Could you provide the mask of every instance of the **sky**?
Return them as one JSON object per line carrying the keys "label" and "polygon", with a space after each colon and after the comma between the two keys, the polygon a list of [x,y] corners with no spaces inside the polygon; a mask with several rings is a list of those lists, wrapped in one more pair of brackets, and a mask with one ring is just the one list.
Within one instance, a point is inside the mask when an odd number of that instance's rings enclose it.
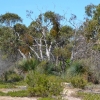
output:
{"label": "sky", "polygon": [[83,20],[85,16],[85,6],[91,4],[91,3],[97,5],[100,3],[100,0],[0,0],[0,15],[3,14],[7,13],[8,12],[18,14],[23,20],[23,24],[26,24],[24,25],[29,26],[32,21],[29,17],[28,19],[27,16],[25,15],[27,15],[26,11],[29,10],[27,11],[31,11],[33,12],[32,17],[33,19],[37,18],[37,16],[41,13],[43,13],[47,11],[52,11],[61,15],[65,15],[67,19],[69,19],[71,15],[71,14],[75,14],[77,17],[77,23],[81,23]]}

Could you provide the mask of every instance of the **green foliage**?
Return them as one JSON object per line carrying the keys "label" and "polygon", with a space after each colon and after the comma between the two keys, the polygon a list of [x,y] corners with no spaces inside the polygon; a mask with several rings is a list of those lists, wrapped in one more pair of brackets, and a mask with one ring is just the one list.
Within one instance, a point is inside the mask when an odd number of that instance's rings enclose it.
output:
{"label": "green foliage", "polygon": [[56,100],[53,98],[47,97],[45,98],[40,98],[37,100]]}
{"label": "green foliage", "polygon": [[37,66],[39,63],[39,61],[33,58],[29,59],[27,59],[19,62],[18,68],[24,72],[26,72],[30,70],[34,70]]}
{"label": "green foliage", "polygon": [[87,93],[79,92],[78,93],[77,95],[80,97],[82,97],[82,100],[100,100],[100,94]]}
{"label": "green foliage", "polygon": [[50,31],[51,36],[55,37],[57,39],[59,37],[60,23],[60,21],[64,18],[58,14],[55,14],[57,13],[50,11],[48,11],[44,13],[44,18],[45,16],[44,21],[47,22],[51,22],[51,23],[53,26]]}
{"label": "green foliage", "polygon": [[97,30],[100,26],[99,27],[98,20],[90,20],[86,22],[88,24],[86,25],[85,26],[85,35],[87,38],[87,40],[94,39],[96,38],[96,34],[97,36],[98,34],[100,31],[100,30]]}
{"label": "green foliage", "polygon": [[14,91],[6,93],[7,96],[16,97],[27,97],[28,95],[28,94],[27,90],[22,90],[20,91]]}
{"label": "green foliage", "polygon": [[85,21],[87,22],[83,22],[86,24],[84,24],[85,32],[84,32],[86,37],[87,37],[88,40],[92,40],[90,39],[94,40],[100,38],[98,36],[100,32],[100,3],[99,5],[95,5],[92,4],[88,5],[85,7],[85,11],[88,17],[90,17],[92,18]]}
{"label": "green foliage", "polygon": [[15,84],[11,83],[2,82],[1,84],[0,82],[0,88],[15,88]]}
{"label": "green foliage", "polygon": [[23,90],[19,91],[11,91],[7,93],[1,92],[0,91],[0,96],[5,96],[18,97],[27,97],[28,96],[28,92],[26,90]]}
{"label": "green foliage", "polygon": [[35,71],[36,71],[42,74],[42,73],[46,73],[47,61],[41,61],[35,69]]}
{"label": "green foliage", "polygon": [[60,35],[61,35],[67,38],[68,39],[73,35],[73,31],[72,27],[65,25],[66,26],[62,26],[60,29]]}
{"label": "green foliage", "polygon": [[88,17],[93,17],[93,16],[95,9],[95,5],[91,4],[89,6],[88,4],[85,8],[85,13],[86,13]]}
{"label": "green foliage", "polygon": [[17,14],[11,13],[5,13],[5,14],[0,16],[0,23],[3,23],[7,25],[7,26],[11,26],[11,25],[16,23],[17,22],[22,22],[21,16],[20,18]]}
{"label": "green foliage", "polygon": [[93,18],[99,21],[98,22],[100,21],[100,4],[98,4],[98,5],[94,7],[97,9],[95,9]]}
{"label": "green foliage", "polygon": [[26,86],[25,80],[24,82],[23,80],[16,82],[5,82],[1,80],[0,83],[0,88],[16,88],[16,86]]}
{"label": "green foliage", "polygon": [[84,74],[88,72],[88,68],[85,64],[84,66],[84,63],[78,61],[74,61],[76,62],[73,62],[69,68],[67,70],[67,74],[68,74],[72,76],[76,75],[80,75]]}
{"label": "green foliage", "polygon": [[11,57],[14,62],[15,60],[15,58],[17,58],[18,51],[17,51],[19,43],[20,45],[19,41],[16,40],[16,36],[13,31],[13,29],[6,27],[1,27],[0,30],[0,50],[1,50],[3,55],[6,55],[7,59],[9,57],[10,59]]}
{"label": "green foliage", "polygon": [[44,97],[42,98],[37,99],[39,100],[62,100],[62,98],[60,97]]}
{"label": "green foliage", "polygon": [[23,78],[23,77],[15,73],[13,73],[7,76],[8,77],[8,81],[13,82],[17,82],[22,80]]}
{"label": "green foliage", "polygon": [[71,54],[71,53],[68,49],[63,47],[64,48],[62,48],[58,47],[60,48],[55,48],[54,51],[54,55],[60,57],[58,58],[63,57],[63,59],[67,59],[70,58]]}
{"label": "green foliage", "polygon": [[71,80],[72,85],[77,88],[81,88],[84,89],[84,88],[87,84],[87,80],[85,80],[82,76],[76,75],[78,76],[73,77]]}
{"label": "green foliage", "polygon": [[0,96],[6,96],[6,93],[0,91]]}
{"label": "green foliage", "polygon": [[28,85],[28,89],[30,96],[40,96],[45,97],[55,95],[59,95],[62,90],[63,89],[61,85],[61,81],[58,77],[52,76],[48,76],[44,74],[39,74],[41,73],[31,71],[31,73],[30,71],[28,75],[27,76],[26,81]]}
{"label": "green foliage", "polygon": [[57,65],[55,68],[55,64],[51,62],[43,61],[40,63],[39,64],[35,69],[35,71],[40,72],[38,73],[44,74],[51,75],[49,74],[54,75],[58,75],[58,74],[61,70],[62,69],[57,67]]}
{"label": "green foliage", "polygon": [[14,25],[14,29],[16,33],[17,32],[20,34],[25,34],[27,31],[27,27],[25,25],[21,24],[17,23],[19,24]]}
{"label": "green foliage", "polygon": [[2,76],[2,80],[6,82],[17,82],[23,80],[23,77],[16,73],[17,72],[12,71],[9,71],[5,72]]}
{"label": "green foliage", "polygon": [[95,44],[93,47],[93,50],[98,51],[100,51],[100,45],[99,44]]}

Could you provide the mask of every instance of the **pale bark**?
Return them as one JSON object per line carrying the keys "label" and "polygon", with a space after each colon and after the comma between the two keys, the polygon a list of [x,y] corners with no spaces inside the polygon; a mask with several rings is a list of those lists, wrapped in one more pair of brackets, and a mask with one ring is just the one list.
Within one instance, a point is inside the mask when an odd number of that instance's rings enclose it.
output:
{"label": "pale bark", "polygon": [[24,53],[23,54],[19,48],[18,50],[19,52],[23,58],[23,59],[27,59]]}
{"label": "pale bark", "polygon": [[39,60],[40,58],[37,52],[31,47],[30,48],[34,53]]}

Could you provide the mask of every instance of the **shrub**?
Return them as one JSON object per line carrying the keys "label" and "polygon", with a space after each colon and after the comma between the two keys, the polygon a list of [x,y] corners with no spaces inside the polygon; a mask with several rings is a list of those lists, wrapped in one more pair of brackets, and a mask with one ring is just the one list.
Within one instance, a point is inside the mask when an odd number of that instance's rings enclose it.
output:
{"label": "shrub", "polygon": [[36,68],[35,70],[40,73],[50,74],[54,74],[53,75],[57,73],[57,67],[55,70],[55,65],[52,63],[47,61],[43,61],[40,63],[39,64]]}
{"label": "shrub", "polygon": [[87,84],[87,80],[85,80],[82,76],[76,75],[78,76],[73,77],[71,80],[72,85],[77,88],[82,88],[83,89]]}
{"label": "shrub", "polygon": [[17,82],[22,80],[23,78],[23,77],[15,73],[13,73],[8,76],[8,81],[11,82]]}
{"label": "shrub", "polygon": [[26,78],[26,81],[28,85],[28,89],[30,96],[40,96],[45,97],[53,95],[59,95],[60,93],[63,89],[61,85],[61,81],[58,77],[52,76],[48,76],[44,74],[39,74],[41,73],[31,71],[31,73],[30,71]]}
{"label": "shrub", "polygon": [[71,70],[72,72],[73,73],[77,75],[78,75],[81,74],[79,75],[86,73],[88,71],[88,67],[85,65],[83,65],[85,64],[79,61],[74,61],[76,62],[73,62],[70,68],[73,70]]}
{"label": "shrub", "polygon": [[18,68],[24,72],[26,72],[30,70],[34,70],[39,63],[39,61],[33,58],[25,60],[24,60],[20,62],[19,63]]}
{"label": "shrub", "polygon": [[68,66],[68,70],[67,68],[65,73],[64,74],[66,79],[68,79],[66,80],[70,82],[73,77],[78,75],[83,77],[84,75],[84,79],[88,80],[88,73],[90,73],[90,70],[87,63],[87,61],[85,65],[85,62],[86,60],[76,60],[78,61],[73,61],[70,66],[69,68]]}
{"label": "shrub", "polygon": [[78,96],[82,98],[82,100],[100,100],[100,94],[87,93],[82,92],[78,92],[77,95]]}
{"label": "shrub", "polygon": [[35,69],[35,71],[36,71],[42,74],[42,73],[46,73],[47,61],[41,61]]}
{"label": "shrub", "polygon": [[24,78],[15,72],[11,70],[12,71],[9,71],[5,72],[2,76],[2,81],[9,82],[17,82],[23,79]]}

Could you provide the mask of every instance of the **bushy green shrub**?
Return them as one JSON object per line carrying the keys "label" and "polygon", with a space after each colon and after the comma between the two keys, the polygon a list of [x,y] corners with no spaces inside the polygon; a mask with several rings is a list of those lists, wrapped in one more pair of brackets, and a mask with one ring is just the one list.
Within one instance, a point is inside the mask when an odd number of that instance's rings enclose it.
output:
{"label": "bushy green shrub", "polygon": [[72,62],[71,66],[67,69],[65,73],[66,77],[66,79],[70,81],[71,78],[77,75],[84,76],[85,79],[89,82],[91,82],[95,84],[99,84],[99,78],[100,80],[99,75],[100,77],[99,72],[96,72],[96,68],[92,69],[94,68],[91,68],[90,62],[89,59],[80,59],[82,60],[77,60]]}
{"label": "bushy green shrub", "polygon": [[83,64],[82,62],[76,61],[74,62],[73,62],[71,66],[69,71],[70,71],[71,74],[77,75],[81,74],[79,75],[86,73],[88,71],[88,67]]}
{"label": "bushy green shrub", "polygon": [[87,80],[85,80],[82,76],[76,75],[78,76],[73,77],[71,80],[72,85],[77,88],[82,88],[83,89],[87,84]]}
{"label": "bushy green shrub", "polygon": [[18,67],[18,68],[24,72],[26,72],[30,70],[34,70],[39,63],[39,61],[33,58],[25,60],[19,62]]}
{"label": "bushy green shrub", "polygon": [[22,80],[23,78],[23,77],[15,73],[12,73],[12,74],[8,76],[8,81],[13,82],[17,82]]}
{"label": "bushy green shrub", "polygon": [[94,93],[89,93],[79,92],[78,91],[77,96],[82,98],[82,100],[100,100],[100,94],[94,94],[96,93],[92,94]]}
{"label": "bushy green shrub", "polygon": [[59,95],[60,93],[63,89],[62,85],[61,87],[61,82],[62,82],[58,77],[52,76],[48,76],[44,74],[39,74],[41,73],[31,71],[31,73],[30,71],[26,78],[26,81],[28,85],[28,89],[30,96],[40,96],[44,97],[52,95]]}
{"label": "bushy green shrub", "polygon": [[88,73],[90,72],[89,68],[87,64],[85,66],[85,60],[83,63],[83,60],[76,60],[78,61],[74,61],[70,64],[70,68],[69,66],[67,70],[66,68],[66,72],[64,73],[64,77],[69,83],[73,77],[78,75],[83,77],[83,75],[85,79],[88,80]]}
{"label": "bushy green shrub", "polygon": [[42,73],[54,75],[59,75],[60,70],[61,72],[60,67],[59,69],[57,65],[55,68],[55,64],[47,61],[42,61],[42,62],[38,64],[38,65],[35,69],[37,72]]}
{"label": "bushy green shrub", "polygon": [[47,61],[41,61],[35,69],[35,71],[36,71],[42,74],[42,73],[46,73]]}
{"label": "bushy green shrub", "polygon": [[22,76],[11,70],[10,72],[10,70],[6,72],[2,75],[2,81],[9,82],[17,82],[22,80],[24,78]]}

